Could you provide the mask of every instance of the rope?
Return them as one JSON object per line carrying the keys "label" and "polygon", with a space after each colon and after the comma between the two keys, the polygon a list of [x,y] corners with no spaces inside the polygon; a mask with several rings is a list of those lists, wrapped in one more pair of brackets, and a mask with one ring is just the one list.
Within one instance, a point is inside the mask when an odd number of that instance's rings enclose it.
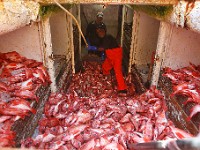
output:
{"label": "rope", "polygon": [[70,15],[77,25],[78,28],[80,33],[81,33],[81,37],[82,36],[84,41],[86,45],[87,48],[88,46],[88,44],[85,38],[85,37],[82,32],[79,24],[75,17],[67,10],[61,5],[60,6],[60,2],[59,4],[57,0],[54,0],[55,3],[63,10],[69,15]]}

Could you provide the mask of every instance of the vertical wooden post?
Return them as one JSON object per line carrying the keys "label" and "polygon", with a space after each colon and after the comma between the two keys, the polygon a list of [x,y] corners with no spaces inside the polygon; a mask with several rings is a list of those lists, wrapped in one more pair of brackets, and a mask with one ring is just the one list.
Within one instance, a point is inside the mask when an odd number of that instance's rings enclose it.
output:
{"label": "vertical wooden post", "polygon": [[153,72],[152,73],[151,85],[153,85],[157,86],[160,74],[160,72],[164,56],[164,52],[165,52],[169,45],[170,40],[172,32],[172,25],[169,24],[165,22],[160,22],[160,26],[159,31],[157,45],[156,52],[154,60]]}
{"label": "vertical wooden post", "polygon": [[[67,20],[69,29],[68,32],[69,30],[68,36],[69,34],[69,50],[71,51],[71,55],[72,69],[72,73],[75,73],[75,66],[74,51],[73,36],[73,24],[72,17],[68,15],[67,16]],[[69,11],[72,12],[72,10]]]}
{"label": "vertical wooden post", "polygon": [[135,11],[134,10],[133,18],[132,33],[132,39],[130,49],[129,65],[128,72],[129,74],[131,71],[132,65],[135,64],[135,55],[137,48],[138,31],[138,29],[139,23],[138,25],[139,13]]}
{"label": "vertical wooden post", "polygon": [[44,47],[43,52],[44,60],[45,64],[48,69],[48,70],[50,77],[50,78],[52,82],[50,86],[51,86],[51,90],[52,92],[56,92],[57,90],[56,83],[55,72],[53,56],[52,42],[51,37],[51,32],[49,18],[45,20],[44,19],[41,23],[42,29],[43,35],[42,33],[43,39],[43,43]]}
{"label": "vertical wooden post", "polygon": [[[81,33],[79,31],[79,52],[80,60],[82,60],[81,53]],[[77,10],[78,8],[78,21],[80,26],[81,26],[81,22],[80,13],[80,7],[81,9],[80,4],[76,5],[78,6]]]}
{"label": "vertical wooden post", "polygon": [[122,12],[122,16],[121,29],[121,35],[120,44],[123,48],[123,44],[124,32],[124,24],[125,10],[125,5],[123,5]]}

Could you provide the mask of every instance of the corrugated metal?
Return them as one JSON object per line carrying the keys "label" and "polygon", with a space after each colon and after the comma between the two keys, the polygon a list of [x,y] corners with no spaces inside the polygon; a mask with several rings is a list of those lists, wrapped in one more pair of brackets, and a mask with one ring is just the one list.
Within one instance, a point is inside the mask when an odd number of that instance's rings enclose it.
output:
{"label": "corrugated metal", "polygon": [[17,29],[27,25],[31,23],[32,21],[36,21],[38,16],[39,10],[39,3],[33,1],[15,0],[4,0],[0,2],[0,35]]}
{"label": "corrugated metal", "polygon": [[[108,4],[145,4],[156,5],[160,5],[177,4],[177,2],[180,0],[56,0],[60,3],[78,3],[78,4],[80,3],[84,4],[91,3]],[[54,0],[34,0],[43,4],[50,4],[54,3]]]}

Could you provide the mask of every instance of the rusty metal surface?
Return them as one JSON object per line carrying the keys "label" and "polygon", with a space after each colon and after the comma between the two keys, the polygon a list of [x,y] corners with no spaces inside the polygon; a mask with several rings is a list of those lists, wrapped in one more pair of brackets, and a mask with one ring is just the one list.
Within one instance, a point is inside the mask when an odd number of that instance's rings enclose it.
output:
{"label": "rusty metal surface", "polygon": [[159,81],[159,88],[164,92],[167,105],[168,109],[167,113],[167,117],[171,120],[172,120],[175,125],[175,126],[188,132],[194,135],[196,135],[200,132],[198,132],[198,127],[194,123],[193,121],[189,121],[187,120],[188,116],[188,112],[186,112],[184,108],[180,105],[179,100],[175,97],[170,97],[170,95],[172,92],[172,88],[170,81],[163,77],[161,77],[161,79]]}
{"label": "rusty metal surface", "polygon": [[[177,4],[178,0],[56,0],[60,3],[75,3],[80,4],[78,3],[85,4],[90,3],[107,4],[140,4],[157,5],[162,5]],[[55,2],[54,0],[35,0],[35,1],[40,3],[43,4],[51,4]]]}

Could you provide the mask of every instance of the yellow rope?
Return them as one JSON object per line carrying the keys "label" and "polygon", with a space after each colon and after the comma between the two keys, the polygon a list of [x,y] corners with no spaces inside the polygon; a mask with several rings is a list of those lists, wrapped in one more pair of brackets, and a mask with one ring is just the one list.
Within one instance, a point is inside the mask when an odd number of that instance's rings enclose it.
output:
{"label": "yellow rope", "polygon": [[78,23],[78,22],[74,16],[67,10],[61,5],[60,6],[60,2],[59,4],[57,0],[54,0],[55,3],[63,10],[69,15],[72,17],[72,18],[76,23],[78,27],[80,34],[81,32],[81,36],[82,36],[84,41],[86,45],[87,48],[88,46],[88,44],[85,38],[85,37],[82,32],[79,24]]}

